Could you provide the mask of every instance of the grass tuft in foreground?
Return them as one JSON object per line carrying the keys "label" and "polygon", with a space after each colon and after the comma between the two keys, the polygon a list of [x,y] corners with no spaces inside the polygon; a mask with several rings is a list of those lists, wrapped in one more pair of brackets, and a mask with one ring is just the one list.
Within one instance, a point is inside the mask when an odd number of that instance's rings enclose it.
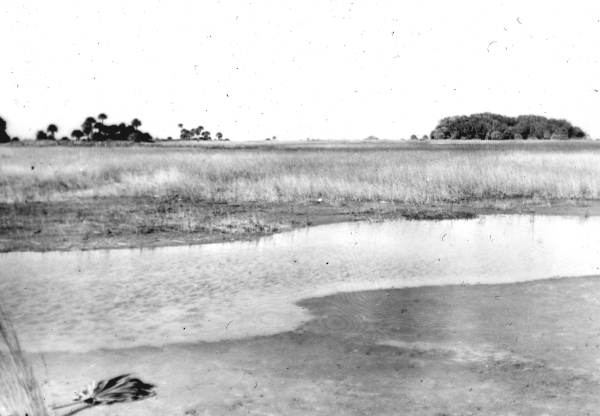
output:
{"label": "grass tuft in foreground", "polygon": [[0,416],[44,416],[48,415],[40,388],[35,378],[31,367],[26,360],[20,347],[16,332],[4,311],[0,308]]}

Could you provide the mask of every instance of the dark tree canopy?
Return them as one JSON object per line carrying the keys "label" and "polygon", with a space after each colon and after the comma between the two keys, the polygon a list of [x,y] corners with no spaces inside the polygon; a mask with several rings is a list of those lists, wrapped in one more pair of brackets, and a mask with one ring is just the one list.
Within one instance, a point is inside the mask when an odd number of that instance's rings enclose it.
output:
{"label": "dark tree canopy", "polygon": [[[204,126],[200,125],[197,127],[189,129],[185,128],[182,123],[179,123],[178,126],[180,129],[180,140],[195,140],[208,141],[212,140],[210,131],[205,130]],[[224,140],[222,132],[218,132],[216,135],[217,140]]]}
{"label": "dark tree canopy", "polygon": [[[83,122],[80,129],[76,129],[72,131],[70,136],[77,141],[83,139],[93,141],[103,141],[112,140],[140,142],[151,142],[155,139],[149,134],[138,129],[142,124],[140,120],[136,118],[132,120],[131,124],[119,123],[121,124],[106,124],[105,121],[108,118],[105,113],[100,113],[98,116],[99,123],[94,117],[87,117]],[[50,123],[45,130],[38,130],[35,135],[35,140],[56,140],[55,136],[59,129],[56,124]],[[6,131],[7,123],[0,116],[0,143],[9,142],[12,140]],[[62,136],[59,141],[69,141],[67,136]]]}
{"label": "dark tree canopy", "polygon": [[36,140],[47,140],[51,138],[46,134],[46,132],[42,130],[38,130],[36,134]]}
{"label": "dark tree canopy", "polygon": [[119,141],[149,142],[153,141],[153,137],[149,133],[143,132],[138,129],[141,123],[137,118],[132,120],[131,124],[127,125],[125,123],[113,124],[106,124],[104,121],[108,118],[105,113],[98,114],[98,123],[94,117],[87,117],[82,124],[81,130],[73,130],[71,136],[78,140],[85,135],[87,140],[94,141],[110,141],[114,140]]}
{"label": "dark tree canopy", "polygon": [[9,136],[6,131],[7,124],[5,120],[4,119],[0,117],[0,143],[7,143],[11,141],[10,137]]}
{"label": "dark tree canopy", "polygon": [[56,124],[51,124],[47,127],[46,131],[51,139],[54,139],[55,137],[55,133],[58,132],[58,128]]}
{"label": "dark tree canopy", "polygon": [[77,129],[76,129],[71,132],[71,137],[75,138],[75,140],[80,140],[84,135],[84,134],[81,130]]}
{"label": "dark tree canopy", "polygon": [[466,116],[453,116],[442,119],[431,133],[431,139],[444,140],[442,139],[465,140],[479,139],[484,140],[556,139],[579,139],[587,137],[586,133],[580,128],[563,119],[554,119],[533,115],[523,115],[516,117],[511,117],[490,113],[483,113]]}

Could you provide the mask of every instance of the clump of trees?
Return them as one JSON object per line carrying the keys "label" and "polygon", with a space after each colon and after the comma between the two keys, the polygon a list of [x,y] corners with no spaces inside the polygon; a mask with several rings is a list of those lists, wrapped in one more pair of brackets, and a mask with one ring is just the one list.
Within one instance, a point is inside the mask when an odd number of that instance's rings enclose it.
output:
{"label": "clump of trees", "polygon": [[[142,123],[139,119],[135,118],[128,124],[124,123],[112,124],[107,123],[108,116],[104,113],[101,113],[96,117],[89,116],[84,120],[79,128],[72,130],[69,136],[65,135],[58,136],[59,128],[57,124],[53,123],[49,124],[45,129],[38,130],[35,135],[35,139],[41,141],[47,140],[52,141],[66,142],[75,141],[120,141],[143,142],[153,142],[154,138],[148,133],[140,130]],[[213,137],[210,131],[201,126],[190,129],[186,129],[183,124],[179,124],[180,132],[180,138],[183,140],[196,140],[209,141],[213,140],[222,141],[229,141],[221,132],[217,132]],[[4,119],[0,118],[0,143],[6,143],[11,142],[11,138],[6,131],[7,124]],[[12,141],[20,141],[15,137]],[[171,136],[165,140],[172,140]]]}
{"label": "clump of trees", "polygon": [[536,139],[547,140],[551,139],[562,140],[587,138],[586,133],[580,128],[563,119],[555,119],[532,115],[523,115],[516,117],[511,117],[490,113],[482,113],[465,116],[455,116],[442,119],[431,133],[430,138],[436,140],[511,140]]}
{"label": "clump of trees", "polygon": [[[117,124],[106,124],[105,122],[108,117],[105,113],[100,113],[97,118],[91,117],[87,117],[83,122],[80,129],[72,130],[70,135],[73,140],[78,141],[82,140],[91,141],[106,141],[111,140],[122,141],[145,142],[152,142],[153,138],[149,133],[140,131],[139,128],[143,123],[135,117],[130,124],[121,123]],[[36,134],[36,140],[56,140],[56,133],[60,130],[56,124],[51,124],[44,130],[39,130]],[[63,136],[59,141],[69,141],[67,136]]]}
{"label": "clump of trees", "polygon": [[[179,122],[178,126],[180,130],[180,140],[192,140],[209,141],[213,140],[213,138],[210,131],[205,129],[202,125],[189,129],[185,128],[183,124]],[[223,135],[221,132],[217,132],[215,136],[217,141],[229,141],[229,139],[223,137]]]}
{"label": "clump of trees", "polygon": [[52,123],[53,124],[49,124],[46,130],[38,130],[36,133],[36,140],[55,140],[56,138],[56,134],[59,130],[57,125]]}
{"label": "clump of trees", "polygon": [[122,141],[145,142],[152,142],[153,138],[149,133],[140,131],[139,128],[143,123],[135,117],[129,124],[122,123],[116,124],[105,124],[108,117],[105,113],[100,113],[97,118],[91,117],[87,117],[82,124],[80,129],[76,129],[71,132],[71,137],[76,140],[105,141],[111,140]]}

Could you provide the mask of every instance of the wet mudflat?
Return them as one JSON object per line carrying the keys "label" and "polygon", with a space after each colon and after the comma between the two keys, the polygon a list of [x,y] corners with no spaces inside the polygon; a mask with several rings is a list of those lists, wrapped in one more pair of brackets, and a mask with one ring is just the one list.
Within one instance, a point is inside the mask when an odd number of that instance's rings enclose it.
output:
{"label": "wet mudflat", "polygon": [[88,380],[132,370],[158,384],[158,397],[142,402],[95,409],[89,414],[116,415],[180,414],[197,415],[287,414],[408,415],[593,415],[600,412],[600,277],[582,277],[509,284],[436,286],[346,293],[300,301],[313,315],[313,319],[293,331],[250,339],[116,350],[98,350],[86,353],[49,353],[36,360],[37,373],[46,374],[45,390],[51,402],[65,397]]}
{"label": "wet mudflat", "polygon": [[[128,249],[38,253],[32,252],[0,254],[0,297],[12,316],[25,349],[31,352],[69,351],[74,352],[210,342],[278,334],[295,329],[312,318],[309,310],[297,305],[301,300],[341,293],[419,286],[510,283],[556,277],[570,277],[600,274],[600,217],[494,215],[471,219],[432,221],[388,221],[377,223],[343,223],[320,226],[279,234],[256,241],[206,245],[169,247],[145,250]],[[475,314],[464,318],[468,321],[481,319]],[[342,313],[335,319],[345,319]]]}

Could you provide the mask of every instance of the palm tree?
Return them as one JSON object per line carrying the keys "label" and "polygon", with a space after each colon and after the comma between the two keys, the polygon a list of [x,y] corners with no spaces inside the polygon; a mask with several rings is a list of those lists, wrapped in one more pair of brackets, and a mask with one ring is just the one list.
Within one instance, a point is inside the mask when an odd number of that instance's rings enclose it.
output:
{"label": "palm tree", "polygon": [[183,127],[183,125],[184,124],[180,123],[178,124],[178,128],[182,129]]}
{"label": "palm tree", "polygon": [[58,127],[54,124],[49,124],[46,130],[48,132],[49,136],[50,139],[54,140],[55,138],[55,134],[58,130]]}
{"label": "palm tree", "polygon": [[93,127],[96,121],[93,117],[87,117],[82,125],[82,130],[84,134],[88,139],[89,140],[91,135],[93,131]]}
{"label": "palm tree", "polygon": [[185,140],[190,140],[192,137],[192,131],[191,133],[188,129],[182,128],[180,132],[180,139]]}
{"label": "palm tree", "polygon": [[200,139],[201,138],[203,133],[202,132],[204,131],[204,127],[200,125],[194,129],[192,129],[192,131],[193,135],[198,136],[194,138],[196,139]]}
{"label": "palm tree", "polygon": [[76,129],[71,132],[71,137],[75,138],[76,141],[79,141],[84,134],[81,130],[77,129]]}
{"label": "palm tree", "polygon": [[222,140],[223,136],[224,135],[220,132],[217,132],[216,135],[217,140],[220,140],[218,141]]}
{"label": "palm tree", "polygon": [[136,130],[142,125],[142,123],[139,119],[135,118],[134,118],[131,123],[132,127]]}
{"label": "palm tree", "polygon": [[211,135],[210,131],[204,131],[203,130],[202,135],[203,140],[211,140]]}
{"label": "palm tree", "polygon": [[101,113],[98,115],[98,119],[99,119],[101,124],[104,124],[104,122],[107,118],[107,115],[105,113]]}

